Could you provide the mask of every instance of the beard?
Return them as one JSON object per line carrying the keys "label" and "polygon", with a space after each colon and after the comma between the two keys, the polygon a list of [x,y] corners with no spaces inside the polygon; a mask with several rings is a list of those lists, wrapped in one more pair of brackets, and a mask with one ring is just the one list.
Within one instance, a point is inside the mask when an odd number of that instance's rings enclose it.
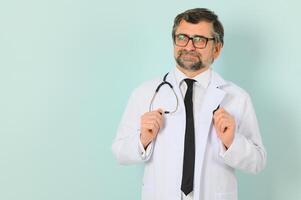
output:
{"label": "beard", "polygon": [[198,52],[194,51],[180,50],[177,57],[175,59],[177,63],[181,68],[191,71],[197,71],[201,69],[206,67],[203,62],[201,58],[201,56]]}

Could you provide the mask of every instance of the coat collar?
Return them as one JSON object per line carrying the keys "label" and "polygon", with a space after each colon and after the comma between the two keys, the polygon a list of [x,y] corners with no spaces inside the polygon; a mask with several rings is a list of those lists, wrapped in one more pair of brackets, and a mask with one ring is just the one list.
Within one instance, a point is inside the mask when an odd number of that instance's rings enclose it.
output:
{"label": "coat collar", "polygon": [[[211,72],[211,76],[210,78],[209,85],[213,86],[215,88],[220,88],[228,84],[228,82],[222,78],[219,74],[212,69],[210,67]],[[170,71],[167,78],[167,81],[170,81],[173,86],[178,86],[178,81],[176,79],[176,69],[174,69]]]}
{"label": "coat collar", "polygon": [[211,84],[215,87],[218,88],[220,88],[228,84],[228,82],[223,79],[218,73],[212,70]]}
{"label": "coat collar", "polygon": [[[208,86],[210,81],[212,68],[208,68],[207,70],[203,72],[192,78],[192,79],[196,80],[195,84],[198,85],[202,86],[202,88],[206,89]],[[181,71],[176,66],[174,71],[177,83],[177,86],[178,84],[180,88],[183,83],[184,79],[189,78]]]}

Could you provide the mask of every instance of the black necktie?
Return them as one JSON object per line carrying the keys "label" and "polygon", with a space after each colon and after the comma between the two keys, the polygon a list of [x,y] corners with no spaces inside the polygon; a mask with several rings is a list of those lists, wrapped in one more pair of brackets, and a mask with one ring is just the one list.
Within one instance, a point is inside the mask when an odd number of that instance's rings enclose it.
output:
{"label": "black necktie", "polygon": [[193,103],[192,99],[193,91],[193,83],[196,81],[192,79],[184,79],[187,85],[187,89],[184,100],[186,111],[186,120],[185,141],[184,150],[183,167],[182,180],[181,189],[184,193],[186,195],[190,193],[193,189],[194,170],[195,156],[195,133],[194,126],[193,107]]}

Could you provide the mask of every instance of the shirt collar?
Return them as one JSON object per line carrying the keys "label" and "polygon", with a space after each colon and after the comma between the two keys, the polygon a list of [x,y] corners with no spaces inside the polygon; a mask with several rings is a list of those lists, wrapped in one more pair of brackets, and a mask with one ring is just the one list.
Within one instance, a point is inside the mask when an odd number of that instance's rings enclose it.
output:
{"label": "shirt collar", "polygon": [[[201,85],[202,87],[206,89],[208,87],[211,75],[211,70],[213,70],[209,67],[207,70],[201,73],[194,77],[192,78],[197,81],[196,82],[197,85]],[[175,68],[175,77],[178,85],[179,87],[182,83],[184,79],[188,78],[187,76],[176,67]]]}

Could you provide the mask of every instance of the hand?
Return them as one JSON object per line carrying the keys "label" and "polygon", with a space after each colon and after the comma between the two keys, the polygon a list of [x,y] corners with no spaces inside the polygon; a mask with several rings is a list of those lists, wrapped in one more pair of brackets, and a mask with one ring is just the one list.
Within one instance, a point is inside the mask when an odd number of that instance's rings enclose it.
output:
{"label": "hand", "polygon": [[141,116],[141,130],[140,139],[143,145],[145,149],[151,141],[155,139],[159,131],[163,124],[163,114],[162,116],[163,111],[162,109],[158,109],[158,110],[147,112]]}
{"label": "hand", "polygon": [[232,143],[234,138],[235,128],[235,121],[234,117],[227,112],[224,108],[220,108],[214,112],[213,116],[213,120],[214,126],[216,130],[218,136],[226,148],[228,149]]}

